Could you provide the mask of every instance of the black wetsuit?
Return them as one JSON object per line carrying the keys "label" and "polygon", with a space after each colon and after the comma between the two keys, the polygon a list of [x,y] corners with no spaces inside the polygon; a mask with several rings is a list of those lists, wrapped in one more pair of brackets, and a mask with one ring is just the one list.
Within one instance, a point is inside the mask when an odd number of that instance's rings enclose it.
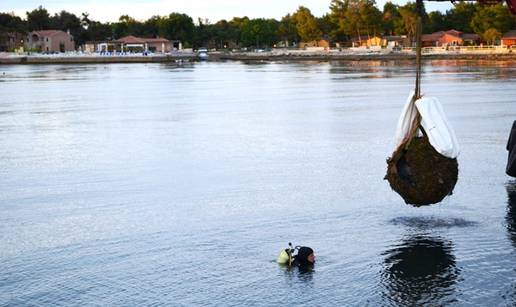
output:
{"label": "black wetsuit", "polygon": [[506,170],[506,174],[513,177],[516,177],[516,121],[514,121],[508,141],[507,145],[508,155],[508,160]]}
{"label": "black wetsuit", "polygon": [[301,247],[298,251],[298,253],[294,258],[293,266],[295,266],[301,269],[308,269],[313,268],[313,263],[309,262],[307,258],[311,254],[313,254],[313,250],[311,248],[307,247]]}

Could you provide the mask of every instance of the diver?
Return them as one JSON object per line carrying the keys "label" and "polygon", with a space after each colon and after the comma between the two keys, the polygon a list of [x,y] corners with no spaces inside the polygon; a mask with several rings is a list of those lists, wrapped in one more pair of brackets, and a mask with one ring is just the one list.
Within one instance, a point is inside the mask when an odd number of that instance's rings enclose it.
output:
{"label": "diver", "polygon": [[[277,259],[277,263],[290,266],[288,267],[296,267],[304,269],[313,267],[315,263],[315,255],[313,249],[309,247],[303,246],[299,246],[293,247],[289,241],[289,247],[281,251],[281,252]],[[294,254],[297,249],[297,254]]]}

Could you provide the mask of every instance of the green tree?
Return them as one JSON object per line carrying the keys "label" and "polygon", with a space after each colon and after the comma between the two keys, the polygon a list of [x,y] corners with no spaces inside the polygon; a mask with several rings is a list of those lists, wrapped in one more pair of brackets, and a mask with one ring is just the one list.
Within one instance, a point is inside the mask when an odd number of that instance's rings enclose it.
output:
{"label": "green tree", "polygon": [[112,31],[114,38],[118,39],[119,38],[124,36],[129,35],[127,20],[129,16],[125,15],[119,17],[119,22],[113,23],[112,26]]}
{"label": "green tree", "polygon": [[[399,23],[397,26],[399,31],[408,36],[411,41],[415,40],[417,21],[418,16],[416,4],[413,2],[408,2],[408,3],[400,7],[399,10],[401,17],[403,29]],[[423,33],[429,31],[425,27],[425,25],[428,25],[428,16],[425,9],[424,4],[421,10],[421,15],[423,27]]]}
{"label": "green tree", "polygon": [[331,18],[329,14],[326,14],[321,17],[317,18],[316,19],[317,25],[320,30],[321,30],[323,37],[330,37],[331,35],[332,30],[336,27]]}
{"label": "green tree", "polygon": [[198,25],[194,27],[193,40],[192,47],[196,48],[204,46],[208,46],[208,42],[210,41],[212,34],[211,35],[212,29],[212,28],[208,20],[203,20],[200,18],[198,18]]}
{"label": "green tree", "polygon": [[470,23],[477,10],[478,5],[471,3],[461,1],[456,3],[454,7],[446,12],[444,23],[446,29],[453,29],[471,34],[472,30]]}
{"label": "green tree", "polygon": [[376,6],[374,0],[370,0],[366,1],[360,1],[360,17],[362,24],[364,24],[366,28],[366,34],[381,35],[383,31],[382,32],[383,27],[382,22],[382,14],[380,10]]}
{"label": "green tree", "polygon": [[175,13],[171,13],[170,15],[161,19],[159,26],[159,32],[162,37],[173,40],[180,40],[187,46],[192,44],[194,31],[195,26],[191,17],[185,14]]}
{"label": "green tree", "polygon": [[470,25],[474,32],[482,37],[486,31],[491,29],[495,29],[500,33],[504,33],[511,29],[515,26],[515,21],[513,17],[510,13],[506,6],[502,4],[497,4],[499,5],[491,6],[479,7],[475,13],[471,21]]}
{"label": "green tree", "polygon": [[143,29],[142,29],[144,37],[157,37],[160,35],[159,30],[159,26],[162,21],[163,18],[159,16],[152,16],[152,17],[146,20],[143,24]]}
{"label": "green tree", "polygon": [[297,29],[295,20],[292,15],[288,14],[282,18],[278,26],[278,30],[277,34],[279,39],[286,42],[295,42],[295,43],[299,42],[299,36],[297,32]]}
{"label": "green tree", "polygon": [[401,16],[405,32],[404,33],[408,35],[411,40],[411,42],[414,38],[416,33],[417,19],[417,15],[413,10],[403,7],[401,7],[399,11]]}
{"label": "green tree", "polygon": [[491,28],[490,28],[483,33],[482,38],[490,45],[494,45],[498,39],[499,40],[502,36],[502,35],[498,30]]}
{"label": "green tree", "polygon": [[69,30],[73,32],[79,31],[83,30],[83,25],[82,27],[81,19],[74,14],[63,10],[59,13],[54,15],[51,19],[51,24],[53,28],[62,30],[64,31]]}
{"label": "green tree", "polygon": [[228,38],[230,30],[229,27],[229,23],[228,23],[226,19],[220,20],[211,26],[211,39],[213,42],[214,46],[218,49],[227,48],[227,46],[225,43],[229,40]]}
{"label": "green tree", "polygon": [[314,16],[313,16],[308,8],[300,6],[297,11],[293,14],[293,18],[294,18],[298,34],[301,40],[307,42],[321,39],[323,33],[318,26],[317,22]]}
{"label": "green tree", "polygon": [[240,46],[241,42],[242,31],[245,23],[249,21],[249,18],[246,16],[242,17],[235,17],[231,20],[229,22],[234,30],[233,36],[234,34],[233,40]]}
{"label": "green tree", "polygon": [[448,29],[445,23],[445,15],[438,11],[433,11],[428,14],[428,21],[425,33],[432,33],[440,31],[448,30]]}
{"label": "green tree", "polygon": [[129,35],[140,36],[144,35],[144,28],[142,23],[127,15],[121,15],[117,23],[112,23],[112,30],[114,38],[118,38]]}
{"label": "green tree", "polygon": [[81,13],[80,23],[83,31],[80,35],[79,39],[81,42],[94,41],[102,41],[111,39],[112,35],[112,26],[108,23],[105,24],[97,21],[91,20],[88,13]]}
{"label": "green tree", "polygon": [[334,26],[330,32],[330,36],[332,40],[337,41],[344,41],[348,39],[347,28],[346,15],[348,8],[349,4],[349,0],[332,0],[330,6],[330,11],[329,15],[332,22]]}
{"label": "green tree", "polygon": [[271,19],[267,19],[260,18],[256,19],[252,19],[245,23],[242,30],[242,43],[246,46],[265,47],[269,47],[274,44],[278,40],[277,36],[277,32],[279,25],[278,21]]}
{"label": "green tree", "polygon": [[362,23],[360,13],[360,0],[350,0],[348,6],[348,8],[345,13],[343,23],[343,30],[349,37],[353,37],[362,35],[368,31],[364,31],[365,26]]}
{"label": "green tree", "polygon": [[384,34],[390,35],[401,34],[399,33],[398,33],[396,25],[402,23],[401,16],[398,10],[398,6],[390,1],[385,3],[383,10],[382,16],[383,24]]}
{"label": "green tree", "polygon": [[81,26],[86,29],[90,26],[89,25],[92,21],[89,17],[89,13],[85,12],[84,11],[81,15],[80,22],[81,22]]}
{"label": "green tree", "polygon": [[236,26],[241,30],[242,30],[244,26],[250,19],[246,16],[242,17],[235,17],[229,22],[232,24]]}
{"label": "green tree", "polygon": [[110,40],[113,36],[112,29],[112,25],[108,23],[103,23],[96,21],[89,21],[87,29],[87,35],[88,39],[87,40],[95,41],[99,41]]}
{"label": "green tree", "polygon": [[221,48],[228,48],[230,42],[237,44],[239,43],[241,31],[238,25],[234,23],[224,20],[220,20],[212,26],[212,32],[211,30],[212,38],[216,48],[220,49]]}
{"label": "green tree", "polygon": [[46,30],[51,28],[51,19],[49,14],[47,10],[41,6],[37,8],[30,12],[26,12],[27,16],[27,23],[28,29],[29,31]]}
{"label": "green tree", "polygon": [[82,24],[81,19],[74,14],[63,10],[59,13],[54,15],[51,19],[51,28],[61,30],[69,33],[74,37],[75,44],[79,45],[83,44],[87,38],[85,29]]}
{"label": "green tree", "polygon": [[26,30],[26,25],[24,21],[19,17],[14,15],[14,13],[0,13],[0,32],[16,32],[25,33],[27,29]]}
{"label": "green tree", "polygon": [[369,35],[380,34],[383,32],[382,19],[382,13],[376,8],[374,0],[348,0],[344,1],[336,1],[332,2],[333,17],[338,16],[338,27],[339,31],[350,37],[353,37],[361,35]]}

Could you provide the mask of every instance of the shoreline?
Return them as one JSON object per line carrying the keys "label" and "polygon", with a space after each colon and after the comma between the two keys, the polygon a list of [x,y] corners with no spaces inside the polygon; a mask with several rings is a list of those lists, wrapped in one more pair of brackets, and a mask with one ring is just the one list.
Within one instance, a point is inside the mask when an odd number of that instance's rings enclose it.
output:
{"label": "shoreline", "polygon": [[[121,63],[167,63],[179,61],[200,61],[196,53],[184,53],[183,54],[161,55],[154,55],[144,56],[140,55],[118,56],[76,55],[71,56],[61,55],[54,56],[38,55],[16,56],[0,57],[0,65],[52,64],[98,64]],[[221,53],[215,52],[209,54],[207,61],[398,61],[415,60],[415,54],[409,53],[361,54],[345,53],[309,53],[305,54],[299,53]],[[461,60],[516,61],[516,53],[435,53],[431,54],[423,54],[423,60]]]}
{"label": "shoreline", "polygon": [[[283,54],[277,55],[271,54],[257,55],[251,55],[247,54],[243,55],[236,54],[230,55],[221,55],[217,60],[250,61],[335,61],[407,61],[405,60],[415,61],[417,55],[410,53],[369,54],[341,54],[336,53],[332,54],[309,54],[305,55],[301,54]],[[512,60],[516,60],[516,53],[494,54],[448,54],[443,53],[439,54],[422,54],[423,60],[498,60],[503,61]]]}
{"label": "shoreline", "polygon": [[0,65],[9,65],[44,64],[88,64],[131,63],[160,63],[173,62],[177,60],[193,60],[197,57],[192,54],[183,54],[179,55],[159,55],[143,56],[139,55],[129,56],[92,56],[88,55],[78,56],[60,56],[30,55],[24,56],[4,57],[0,57]]}

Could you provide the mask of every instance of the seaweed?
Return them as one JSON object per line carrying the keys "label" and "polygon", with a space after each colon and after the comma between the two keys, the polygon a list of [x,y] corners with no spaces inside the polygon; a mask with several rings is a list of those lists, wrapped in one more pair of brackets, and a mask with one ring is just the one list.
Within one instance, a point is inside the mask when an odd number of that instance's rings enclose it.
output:
{"label": "seaweed", "polygon": [[447,195],[451,195],[458,178],[458,165],[457,158],[453,159],[443,156],[434,149],[426,136],[421,137],[413,137],[407,147],[403,146],[399,147],[387,161],[388,166],[385,178],[389,183],[392,189],[398,193],[403,198],[406,203],[416,207],[434,204],[442,201]]}

